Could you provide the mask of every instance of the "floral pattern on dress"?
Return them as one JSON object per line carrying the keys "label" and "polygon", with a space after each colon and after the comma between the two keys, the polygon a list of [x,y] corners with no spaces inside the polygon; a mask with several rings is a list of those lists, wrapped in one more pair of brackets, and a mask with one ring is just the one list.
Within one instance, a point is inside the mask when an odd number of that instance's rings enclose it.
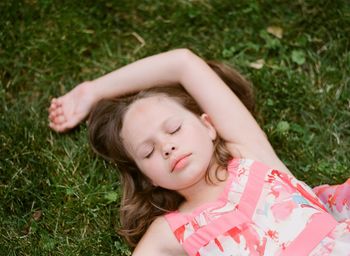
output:
{"label": "floral pattern on dress", "polygon": [[[350,182],[341,189],[347,191],[346,195],[338,191],[338,195],[342,194],[340,198],[332,198],[332,190],[320,189],[316,191],[327,199],[321,201],[310,187],[292,176],[274,169],[269,169],[265,176],[262,189],[255,208],[252,218],[233,227],[211,239],[198,250],[194,255],[198,256],[207,255],[283,255],[284,250],[292,243],[305,228],[315,215],[325,213],[331,209],[331,213],[341,209],[342,216],[349,213]],[[221,218],[225,214],[239,211],[242,197],[252,171],[253,160],[242,159],[236,160],[237,164],[233,165],[229,164],[230,178],[229,188],[224,203],[211,204],[194,215],[182,215],[189,220],[174,231],[177,240],[182,244],[202,229]],[[350,219],[342,218],[331,232],[325,235],[311,251],[309,255],[350,255]],[[336,199],[340,200],[342,207],[334,207]],[[323,205],[325,200],[329,205]]]}

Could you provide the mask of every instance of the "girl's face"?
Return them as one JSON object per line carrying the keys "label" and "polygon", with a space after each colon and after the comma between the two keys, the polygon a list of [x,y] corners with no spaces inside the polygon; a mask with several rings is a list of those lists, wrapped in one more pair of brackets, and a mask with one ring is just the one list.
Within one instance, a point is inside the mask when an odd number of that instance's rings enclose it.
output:
{"label": "girl's face", "polygon": [[121,136],[127,151],[135,161],[140,170],[148,177],[150,178],[154,185],[180,192],[191,187],[203,179],[208,168],[213,155],[214,150],[213,141],[216,137],[216,132],[214,128],[211,124],[208,116],[204,114],[200,117],[198,117],[174,100],[164,95],[158,95],[138,100],[132,104],[127,111],[124,118],[124,123],[121,132]]}

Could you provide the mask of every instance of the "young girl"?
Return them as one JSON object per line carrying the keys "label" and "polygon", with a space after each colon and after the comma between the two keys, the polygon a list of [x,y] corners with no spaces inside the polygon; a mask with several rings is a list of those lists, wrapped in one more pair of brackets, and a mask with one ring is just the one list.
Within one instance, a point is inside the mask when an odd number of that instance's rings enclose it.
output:
{"label": "young girl", "polygon": [[209,65],[189,50],[177,49],[137,61],[93,81],[82,83],[65,95],[52,101],[49,111],[50,127],[57,132],[64,132],[74,127],[90,113],[88,124],[91,145],[96,152],[117,165],[122,177],[123,193],[121,212],[121,232],[132,247],[136,247],[132,255],[317,255],[350,255],[350,225],[349,212],[350,178],[345,184],[333,187],[323,186],[315,190],[319,197],[306,185],[295,178],[277,156],[266,137],[249,111],[253,107],[249,83],[236,72],[213,63]]}

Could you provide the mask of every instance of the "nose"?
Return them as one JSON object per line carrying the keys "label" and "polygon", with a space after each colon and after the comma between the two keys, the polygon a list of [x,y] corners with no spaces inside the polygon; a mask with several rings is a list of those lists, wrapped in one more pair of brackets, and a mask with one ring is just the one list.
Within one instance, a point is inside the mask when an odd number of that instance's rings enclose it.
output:
{"label": "nose", "polygon": [[169,144],[165,144],[163,147],[163,156],[164,158],[168,158],[172,153],[172,152],[176,150],[176,146],[173,144],[167,143]]}

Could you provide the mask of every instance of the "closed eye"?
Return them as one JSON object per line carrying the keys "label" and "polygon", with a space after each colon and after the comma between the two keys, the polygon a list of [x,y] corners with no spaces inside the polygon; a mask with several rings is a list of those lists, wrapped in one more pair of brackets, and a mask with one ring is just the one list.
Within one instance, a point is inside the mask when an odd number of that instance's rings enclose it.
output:
{"label": "closed eye", "polygon": [[179,125],[176,129],[170,132],[170,134],[173,134],[177,132],[181,129],[181,125]]}
{"label": "closed eye", "polygon": [[154,148],[152,148],[152,150],[144,157],[147,159],[149,159],[151,157],[154,150]]}

